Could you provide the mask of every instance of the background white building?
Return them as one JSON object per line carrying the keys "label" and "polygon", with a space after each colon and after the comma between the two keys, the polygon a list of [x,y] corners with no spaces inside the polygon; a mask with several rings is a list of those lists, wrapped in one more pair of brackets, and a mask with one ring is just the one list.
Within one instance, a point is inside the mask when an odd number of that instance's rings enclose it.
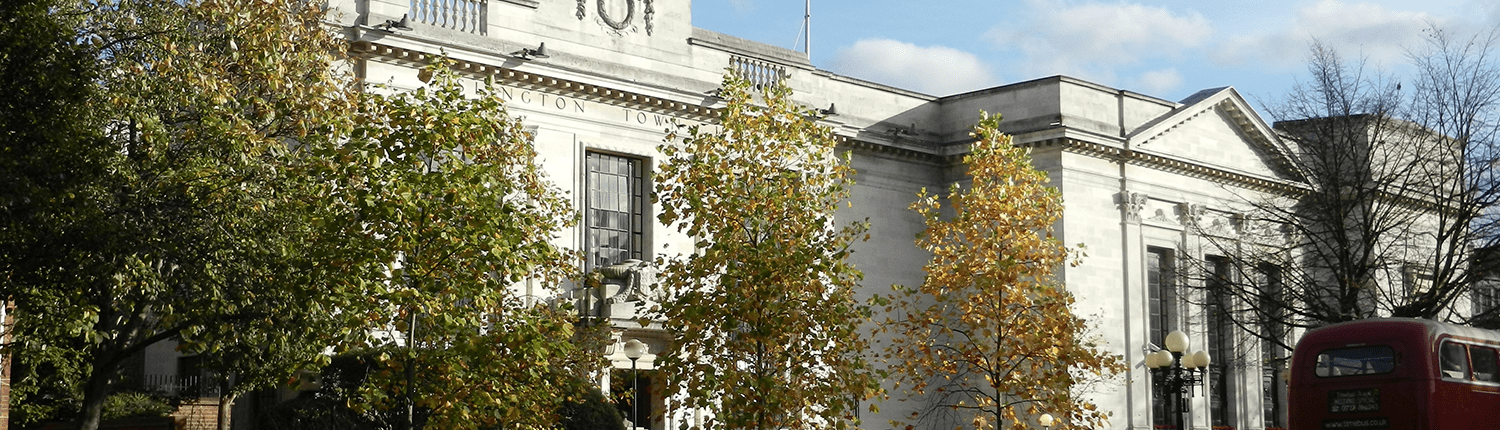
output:
{"label": "background white building", "polygon": [[[590,268],[692,250],[691,240],[655,222],[649,183],[665,129],[673,123],[710,122],[720,101],[714,95],[725,70],[733,69],[762,84],[783,79],[803,104],[828,111],[825,121],[852,152],[857,175],[849,218],[870,218],[872,239],[859,245],[852,260],[865,274],[865,294],[885,293],[892,284],[919,285],[927,258],[912,242],[924,225],[921,217],[906,209],[923,187],[937,191],[965,178],[959,161],[969,145],[968,133],[981,110],[1004,115],[1003,128],[1032,149],[1035,162],[1062,192],[1067,211],[1058,232],[1064,244],[1085,244],[1088,252],[1081,265],[1064,269],[1062,280],[1078,299],[1075,311],[1091,320],[1108,351],[1122,356],[1131,368],[1124,376],[1090,387],[1093,400],[1112,415],[1110,428],[1147,429],[1170,422],[1159,393],[1154,393],[1143,358],[1173,328],[1188,331],[1196,347],[1220,357],[1207,386],[1191,398],[1191,427],[1265,428],[1282,426],[1278,371],[1262,369],[1256,352],[1224,326],[1181,285],[1196,277],[1180,275],[1188,258],[1211,262],[1220,255],[1182,255],[1200,247],[1203,233],[1233,237],[1238,227],[1233,204],[1238,195],[1298,187],[1281,140],[1233,88],[1206,89],[1182,101],[1171,101],[1062,76],[1050,77],[941,98],[814,69],[804,54],[691,27],[691,0],[332,0],[330,20],[343,27],[357,59],[352,65],[364,80],[404,89],[419,87],[416,68],[442,53],[457,61],[458,71],[495,78],[512,113],[536,130],[535,142],[552,180],[569,193],[584,217],[584,224],[564,234],[565,246],[588,250]],[[666,334],[632,323],[634,305],[603,303],[595,312],[617,319],[621,339],[642,339],[653,353],[663,350]],[[906,416],[914,405],[892,401],[881,406],[882,416],[863,415],[866,428],[885,428],[887,417]],[[654,429],[672,428],[694,416],[686,411],[649,424]],[[658,389],[648,388],[654,411],[668,407]],[[633,364],[615,349],[614,367],[628,369]],[[634,364],[652,370],[651,354]],[[405,15],[411,30],[397,28]]]}

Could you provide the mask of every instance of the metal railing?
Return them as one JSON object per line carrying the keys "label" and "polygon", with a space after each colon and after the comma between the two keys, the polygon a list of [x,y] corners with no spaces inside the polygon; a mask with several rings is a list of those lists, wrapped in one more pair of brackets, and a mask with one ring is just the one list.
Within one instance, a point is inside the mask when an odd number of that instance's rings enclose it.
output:
{"label": "metal railing", "polygon": [[[128,381],[120,388],[132,389],[175,397],[219,397],[220,389],[217,379],[203,376],[155,375],[154,374],[141,375],[139,381]],[[129,382],[137,382],[133,384]]]}

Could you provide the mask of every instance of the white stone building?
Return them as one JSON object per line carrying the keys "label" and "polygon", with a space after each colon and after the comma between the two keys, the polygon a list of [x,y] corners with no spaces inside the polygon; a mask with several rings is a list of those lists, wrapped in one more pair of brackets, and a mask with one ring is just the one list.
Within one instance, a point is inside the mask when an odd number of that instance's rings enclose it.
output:
{"label": "white stone building", "polygon": [[[960,159],[980,110],[1004,115],[1003,127],[1021,144],[1032,146],[1035,162],[1062,192],[1067,211],[1057,232],[1065,244],[1086,244],[1087,258],[1063,272],[1063,280],[1078,299],[1076,311],[1090,320],[1108,349],[1126,360],[1130,371],[1089,394],[1111,416],[1110,429],[1149,429],[1169,422],[1143,362],[1169,329],[1184,328],[1198,346],[1208,340],[1208,316],[1175,293],[1172,265],[1179,259],[1213,257],[1176,255],[1200,242],[1199,230],[1232,236],[1236,224],[1230,210],[1235,194],[1295,187],[1280,139],[1233,88],[1207,89],[1181,101],[1170,101],[1059,75],[942,98],[833,74],[813,67],[804,54],[691,27],[691,0],[332,0],[330,20],[343,28],[358,59],[352,64],[363,79],[401,89],[418,87],[415,67],[445,52],[462,72],[494,76],[512,112],[534,128],[542,164],[585,214],[584,225],[564,233],[565,246],[588,250],[590,268],[693,249],[690,239],[654,222],[649,179],[664,132],[671,122],[710,122],[720,101],[713,94],[727,68],[764,82],[783,78],[804,105],[831,111],[824,121],[844,140],[858,172],[849,217],[870,219],[872,236],[853,257],[869,294],[886,292],[891,284],[918,285],[926,257],[911,240],[924,227],[922,217],[906,209],[921,188],[941,190],[964,177]],[[1191,400],[1191,427],[1255,429],[1283,426],[1275,372],[1264,373],[1256,360],[1229,361]],[[602,311],[621,320],[622,339],[641,339],[658,353],[666,335],[625,321],[633,308],[629,303],[602,306]],[[882,416],[863,415],[866,428],[885,428],[887,417],[907,415],[911,405],[894,401],[881,406]],[[653,429],[674,428],[695,415],[683,411],[648,424]],[[616,368],[629,369],[633,364],[617,351],[613,356]],[[653,410],[670,407],[656,389]],[[651,354],[634,364],[650,370]],[[409,19],[409,30],[398,28],[403,15]]]}

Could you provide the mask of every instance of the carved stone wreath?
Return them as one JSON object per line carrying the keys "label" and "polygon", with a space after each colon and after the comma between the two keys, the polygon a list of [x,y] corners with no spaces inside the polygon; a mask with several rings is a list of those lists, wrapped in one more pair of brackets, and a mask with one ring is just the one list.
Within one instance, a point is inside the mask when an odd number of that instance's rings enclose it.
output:
{"label": "carved stone wreath", "polygon": [[[597,12],[602,21],[608,26],[617,31],[624,31],[629,29],[635,14],[635,0],[625,0],[627,12],[624,18],[616,20],[609,16],[605,8],[605,0],[596,0]],[[644,4],[644,17],[646,33],[651,36],[654,28],[653,23],[654,9],[653,0],[641,0]],[[577,18],[581,20],[585,18],[586,0],[577,0],[577,7],[576,14]]]}
{"label": "carved stone wreath", "polygon": [[605,10],[605,0],[597,0],[597,12],[604,23],[617,30],[625,30],[634,16],[635,10],[635,2],[632,0],[625,0],[627,10],[626,15],[623,19],[617,21],[612,19]]}

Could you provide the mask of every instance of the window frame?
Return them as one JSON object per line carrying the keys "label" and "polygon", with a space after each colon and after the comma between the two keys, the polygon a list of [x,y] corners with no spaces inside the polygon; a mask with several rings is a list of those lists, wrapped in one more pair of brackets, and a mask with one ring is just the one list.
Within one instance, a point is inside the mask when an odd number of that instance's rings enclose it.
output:
{"label": "window frame", "polygon": [[[1442,381],[1492,385],[1500,385],[1500,348],[1494,345],[1474,343],[1459,341],[1449,337],[1441,341],[1436,351],[1437,355],[1435,362],[1437,375]],[[1447,367],[1449,363],[1447,352],[1450,346],[1462,348],[1462,355],[1464,360],[1461,364],[1463,368],[1451,370],[1464,372],[1462,376],[1451,376]],[[1490,372],[1481,372],[1477,365],[1476,355],[1487,353]],[[1480,374],[1485,374],[1489,377],[1481,379]]]}
{"label": "window frame", "polygon": [[[1148,338],[1155,345],[1163,347],[1166,335],[1180,326],[1177,316],[1181,313],[1178,307],[1180,292],[1177,288],[1177,271],[1175,250],[1169,247],[1147,246],[1144,258],[1144,271],[1147,305],[1146,313],[1148,318],[1147,326]],[[1149,384],[1153,400],[1151,404],[1153,426],[1170,425],[1175,422],[1174,415],[1182,412],[1178,401],[1177,394],[1169,392],[1164,382],[1153,376]]]}
{"label": "window frame", "polygon": [[1228,257],[1213,255],[1205,255],[1204,260],[1210,272],[1205,274],[1205,281],[1209,297],[1205,306],[1207,347],[1205,350],[1214,358],[1207,371],[1207,376],[1211,382],[1208,388],[1208,398],[1210,413],[1210,422],[1212,426],[1233,426],[1236,418],[1235,380],[1231,364],[1236,353],[1236,338],[1235,331],[1226,314],[1230,311],[1229,301],[1232,297],[1223,294],[1218,288],[1230,288],[1234,275],[1233,261]]}
{"label": "window frame", "polygon": [[[1319,378],[1341,378],[1392,374],[1400,364],[1401,358],[1393,346],[1382,344],[1374,345],[1366,345],[1329,348],[1318,351],[1314,365],[1314,375]],[[1325,368],[1332,369],[1332,365],[1326,366],[1323,357],[1334,351],[1370,350],[1383,349],[1390,353],[1382,356],[1390,359],[1390,365],[1385,370],[1376,372],[1368,372],[1349,374],[1334,374],[1330,371],[1322,370]],[[1362,362],[1370,362],[1369,358],[1362,358]]]}
{"label": "window frame", "polygon": [[[640,156],[600,150],[590,148],[585,150],[582,191],[582,239],[585,259],[584,270],[589,271],[631,259],[644,260],[649,228],[648,215],[651,214],[649,197],[650,183],[650,159]],[[624,238],[624,245],[607,247],[616,255],[605,257],[599,252],[605,245],[599,237],[601,231],[611,231]],[[600,219],[603,211],[622,214],[625,219],[622,225],[613,225]],[[605,177],[622,179],[623,189],[606,190],[601,187],[607,182]],[[622,163],[628,167],[628,172],[620,173],[604,168],[604,162]],[[614,200],[600,199],[606,194],[613,194]]]}

